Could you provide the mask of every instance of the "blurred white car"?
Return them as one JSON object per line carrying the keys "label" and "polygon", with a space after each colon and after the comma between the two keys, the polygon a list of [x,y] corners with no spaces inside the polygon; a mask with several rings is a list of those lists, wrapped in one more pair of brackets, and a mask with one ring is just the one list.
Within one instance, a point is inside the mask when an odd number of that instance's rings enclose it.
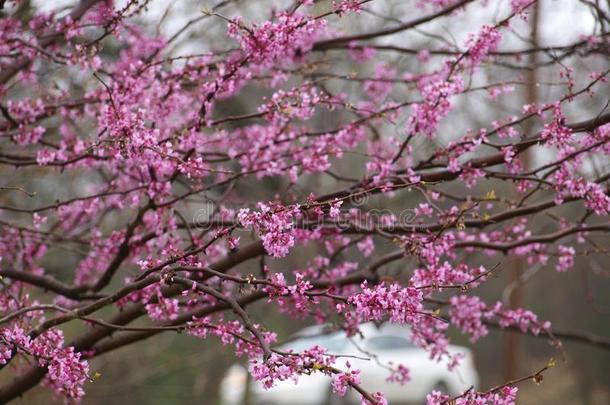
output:
{"label": "blurred white car", "polygon": [[[356,336],[349,338],[342,332],[325,333],[325,326],[313,326],[298,332],[291,341],[279,348],[301,351],[315,345],[323,347],[333,354],[359,357],[338,358],[336,367],[344,369],[345,361],[350,361],[352,369],[360,369],[361,385],[370,392],[379,391],[384,393],[390,404],[425,403],[426,395],[433,390],[438,390],[451,395],[457,395],[465,390],[478,385],[478,376],[471,351],[467,348],[450,345],[448,350],[452,354],[462,353],[463,357],[457,367],[450,372],[445,361],[438,362],[430,360],[429,353],[411,343],[409,328],[389,324],[378,327],[371,323],[360,326],[363,337]],[[246,396],[246,389],[249,385],[248,405],[311,405],[360,404],[359,395],[351,390],[344,399],[331,392],[331,378],[321,373],[301,376],[297,385],[292,381],[283,381],[267,391],[259,384],[249,379],[243,366],[235,364],[231,366],[221,384],[220,390],[223,405],[242,405]],[[411,380],[403,385],[386,381],[390,374],[387,366],[390,362],[395,369],[400,363],[409,369]]]}

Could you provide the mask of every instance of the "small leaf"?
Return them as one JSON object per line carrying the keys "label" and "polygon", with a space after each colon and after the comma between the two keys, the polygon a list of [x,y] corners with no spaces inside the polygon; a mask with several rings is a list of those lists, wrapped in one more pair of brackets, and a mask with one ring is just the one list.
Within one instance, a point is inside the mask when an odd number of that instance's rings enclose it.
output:
{"label": "small leaf", "polygon": [[494,189],[492,189],[485,195],[485,199],[488,200],[493,200],[497,199],[497,197]]}

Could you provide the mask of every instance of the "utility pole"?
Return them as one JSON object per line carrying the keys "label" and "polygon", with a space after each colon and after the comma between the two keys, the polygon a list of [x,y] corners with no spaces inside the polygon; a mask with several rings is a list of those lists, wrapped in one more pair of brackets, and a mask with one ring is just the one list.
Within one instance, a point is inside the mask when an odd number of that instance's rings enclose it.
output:
{"label": "utility pole", "polygon": [[[518,376],[520,372],[520,362],[522,354],[522,336],[517,332],[507,332],[505,336],[504,361],[504,380],[508,381]],[[509,286],[514,286],[508,297],[508,306],[511,308],[521,308],[525,306],[525,285],[522,277],[527,265],[526,261],[522,258],[516,258],[511,264]],[[531,52],[528,59],[528,63],[531,68],[526,75],[525,97],[524,98],[525,104],[533,104],[538,102],[538,74],[539,52]],[[538,0],[533,4],[531,13],[529,17],[530,31],[530,39],[531,47],[535,49],[540,47],[539,25],[540,21],[540,9],[542,0]],[[527,149],[522,155],[523,170],[528,171],[532,166],[534,149]],[[530,137],[535,129],[534,124],[532,120],[526,120],[523,126],[525,135]],[[519,199],[518,195],[515,191],[515,196]]]}

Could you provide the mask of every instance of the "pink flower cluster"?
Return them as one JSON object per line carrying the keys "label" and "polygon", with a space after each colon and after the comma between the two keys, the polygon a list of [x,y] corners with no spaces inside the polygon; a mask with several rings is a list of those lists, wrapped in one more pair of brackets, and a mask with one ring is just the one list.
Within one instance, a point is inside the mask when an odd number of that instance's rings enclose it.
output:
{"label": "pink flower cluster", "polygon": [[375,70],[374,79],[365,81],[364,84],[364,90],[370,99],[378,103],[383,101],[391,92],[394,86],[393,80],[395,79],[397,73],[395,69],[389,67],[384,63],[380,63],[376,65]]}
{"label": "pink flower cluster", "polygon": [[423,235],[413,234],[402,238],[402,242],[406,253],[408,254],[417,256],[424,263],[431,266],[435,266],[439,264],[444,256],[448,255],[450,256],[455,244],[455,235],[451,232],[447,232],[437,236],[431,235]]}
{"label": "pink flower cluster", "polygon": [[474,391],[469,391],[462,395],[454,399],[449,396],[438,391],[434,391],[427,396],[427,405],[443,405],[449,403],[457,405],[515,405],[517,396],[518,388],[513,386],[505,386],[491,392],[481,393]]}
{"label": "pink flower cluster", "polygon": [[[243,324],[236,320],[230,321],[225,321],[222,316],[214,318],[208,316],[203,318],[193,317],[193,319],[187,323],[187,334],[203,339],[209,336],[214,336],[218,337],[223,345],[234,345],[235,349],[235,354],[239,356],[246,356],[250,359],[257,359],[264,355],[261,343],[257,341],[251,331],[247,331]],[[258,329],[266,344],[269,345],[276,342],[278,336],[273,332],[265,331],[256,323],[254,327]]]}
{"label": "pink flower cluster", "polygon": [[88,364],[85,360],[81,360],[81,354],[74,351],[74,347],[63,347],[64,343],[63,331],[56,329],[50,329],[34,339],[30,338],[20,326],[13,325],[9,327],[0,329],[0,364],[6,364],[12,357],[13,351],[27,354],[35,358],[40,366],[49,369],[46,378],[50,386],[59,394],[67,398],[77,400],[84,395],[83,385],[89,380],[88,374],[89,368]]}
{"label": "pink flower cluster", "polygon": [[602,185],[594,182],[588,181],[583,177],[576,173],[572,173],[568,166],[564,164],[551,176],[555,182],[556,193],[555,200],[556,204],[561,204],[566,197],[572,197],[584,199],[587,207],[597,214],[604,216],[610,214],[610,198],[606,193]]}
{"label": "pink flower cluster", "polygon": [[390,376],[387,377],[386,381],[399,384],[399,385],[403,385],[410,381],[411,377],[409,369],[401,364],[400,363],[397,367],[392,369]]}
{"label": "pink flower cluster", "polygon": [[434,135],[442,118],[446,117],[452,109],[452,105],[450,99],[453,95],[460,94],[463,90],[463,84],[461,78],[455,76],[452,81],[447,81],[446,74],[440,73],[439,75],[430,79],[426,78],[419,81],[418,88],[424,99],[424,103],[416,103],[411,106],[412,113],[409,122],[411,130],[416,133],[421,132],[430,138]]}
{"label": "pink flower cluster", "polygon": [[335,375],[331,384],[333,392],[337,393],[340,396],[345,396],[349,387],[353,384],[360,384],[360,370],[350,370],[351,366],[349,362],[346,362],[347,371],[342,372]]}
{"label": "pink flower cluster", "polygon": [[315,111],[316,106],[326,99],[316,88],[305,82],[301,87],[292,89],[287,91],[279,90],[274,93],[269,101],[258,108],[259,112],[265,113],[265,117],[270,123],[280,126],[295,118],[302,120],[306,120],[312,117]]}
{"label": "pink flower cluster", "polygon": [[353,12],[359,14],[361,13],[362,9],[361,1],[357,0],[338,0],[340,1],[333,0],[333,10],[340,15],[347,14],[345,13]]}
{"label": "pink flower cluster", "polygon": [[492,311],[498,318],[500,326],[504,328],[512,326],[516,326],[524,333],[529,330],[532,334],[537,335],[550,329],[551,325],[549,321],[540,322],[537,316],[533,312],[521,308],[517,309],[507,309],[503,308],[501,303],[497,302]]}
{"label": "pink flower cluster", "polygon": [[470,37],[467,43],[468,51],[468,60],[472,67],[478,66],[490,53],[496,50],[500,41],[502,36],[500,32],[496,27],[489,25],[483,25],[478,33],[475,37],[474,35]]}
{"label": "pink flower cluster", "polygon": [[300,211],[298,206],[293,206],[285,207],[281,205],[273,203],[268,204],[262,203],[258,203],[259,211],[252,212],[248,209],[241,209],[238,214],[238,219],[243,226],[255,229],[260,235],[264,247],[269,254],[276,257],[283,257],[287,255],[290,249],[295,243],[295,239],[292,232],[295,219],[300,218]]}
{"label": "pink flower cluster", "polygon": [[459,328],[465,334],[469,335],[470,341],[474,343],[479,339],[487,335],[488,331],[487,327],[484,323],[485,319],[497,318],[499,325],[503,328],[514,326],[519,328],[524,333],[529,331],[536,336],[541,332],[546,331],[550,328],[550,321],[540,322],[535,314],[528,310],[520,309],[510,309],[504,308],[503,304],[499,302],[490,308],[478,297],[474,296],[470,297],[462,294],[458,296],[453,296],[450,301],[451,306],[449,312],[451,324]]}
{"label": "pink flower cluster", "polygon": [[288,285],[282,273],[273,273],[270,279],[272,285],[267,286],[263,289],[269,296],[268,302],[276,301],[281,312],[287,313],[294,317],[302,317],[308,314],[310,309],[320,303],[318,298],[306,295],[307,292],[313,288],[310,282],[306,280],[302,273],[297,272],[295,275],[295,284]]}
{"label": "pink flower cluster", "polygon": [[235,18],[228,25],[228,36],[238,39],[244,52],[251,61],[257,64],[268,67],[278,61],[299,59],[311,49],[316,38],[324,32],[327,22],[323,19],[316,20],[310,17],[297,14],[280,13],[274,22],[266,21],[261,24],[253,24],[247,27],[241,18]]}
{"label": "pink flower cluster", "polygon": [[556,104],[553,110],[554,118],[550,123],[545,124],[544,128],[541,134],[541,138],[546,141],[546,144],[550,146],[556,146],[561,149],[565,149],[569,146],[569,142],[572,138],[573,135],[571,129],[565,126],[565,117],[559,104]]}
{"label": "pink flower cluster", "polygon": [[388,402],[383,393],[379,392],[372,392],[371,396],[374,402],[372,404],[367,398],[363,397],[361,399],[361,405],[388,405]]}
{"label": "pink flower cluster", "polygon": [[[123,306],[128,302],[138,302],[143,303],[147,312],[149,317],[154,320],[172,320],[177,318],[179,313],[179,303],[178,299],[164,296],[161,283],[155,283],[139,291],[130,294],[118,302],[118,306]],[[130,283],[130,279],[126,279],[126,283]]]}
{"label": "pink flower cluster", "polygon": [[388,286],[382,284],[370,287],[366,281],[361,286],[362,292],[348,297],[348,303],[354,306],[355,310],[355,315],[361,322],[374,321],[381,321],[387,318],[391,323],[406,324],[413,324],[418,320],[423,309],[422,301],[423,297],[421,291],[412,287],[403,287],[396,283],[391,284]]}
{"label": "pink flower cluster", "polygon": [[329,367],[334,363],[335,358],[327,354],[324,348],[317,346],[313,346],[312,348],[305,350],[297,355],[296,353],[290,353],[283,355],[273,353],[268,360],[259,360],[255,359],[250,362],[250,371],[253,377],[256,381],[260,381],[265,388],[272,388],[278,381],[292,380],[296,383],[301,374],[317,371],[330,374]]}
{"label": "pink flower cluster", "polygon": [[575,249],[571,246],[558,245],[558,250],[559,256],[556,269],[560,272],[564,272],[574,266]]}
{"label": "pink flower cluster", "polygon": [[446,261],[441,264],[431,265],[421,268],[416,268],[411,279],[412,284],[419,287],[428,287],[425,291],[430,293],[436,290],[442,291],[444,286],[459,286],[467,283],[472,289],[485,281],[486,268],[482,266],[476,267],[471,267],[464,263],[453,265]]}
{"label": "pink flower cluster", "polygon": [[485,304],[480,298],[475,296],[471,297],[464,295],[452,296],[450,300],[451,306],[449,312],[451,319],[451,323],[462,331],[462,333],[469,335],[469,338],[472,343],[476,342],[478,339],[487,335],[488,331],[487,327],[481,322],[487,308]]}
{"label": "pink flower cluster", "polygon": [[511,0],[511,6],[513,10],[513,12],[518,13],[522,13],[531,5],[536,1],[533,0]]}

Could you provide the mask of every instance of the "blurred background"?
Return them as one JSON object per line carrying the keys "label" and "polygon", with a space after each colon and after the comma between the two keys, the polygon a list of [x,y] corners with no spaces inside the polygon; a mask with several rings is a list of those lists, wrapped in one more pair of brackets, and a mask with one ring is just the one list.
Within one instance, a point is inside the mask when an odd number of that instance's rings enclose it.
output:
{"label": "blurred background", "polygon": [[[91,370],[102,375],[87,386],[83,404],[219,404],[219,383],[228,367],[236,361],[232,347],[223,347],[214,337],[203,341],[177,333],[165,333],[154,337],[143,344],[129,346],[92,361]],[[491,330],[489,335],[473,346],[460,334],[452,336],[455,343],[472,347],[481,379],[481,388],[488,388],[539,369],[553,356],[558,366],[545,373],[541,386],[528,381],[520,385],[519,404],[610,404],[610,349],[564,340],[565,357],[544,339]],[[534,268],[510,257],[502,258],[501,272],[477,291],[488,302],[502,301],[527,307],[559,330],[577,330],[610,337],[610,262],[607,255],[577,256],[575,268],[559,275],[551,264]],[[521,105],[534,101],[549,101],[563,93],[566,87],[555,85],[559,75],[556,67],[545,63],[553,56],[551,52],[533,57],[503,59],[495,68],[483,70],[485,77],[473,76],[473,83],[506,81],[515,91],[491,104],[487,93],[474,93],[455,101],[460,105],[444,122],[437,142],[446,143],[470,128],[486,127],[494,119],[521,113]],[[535,18],[528,21],[516,20],[502,40],[501,50],[526,49],[534,45],[547,47],[571,44],[592,33],[598,24],[585,0],[540,0]],[[487,1],[485,7],[478,1],[457,18],[445,18],[422,26],[416,30],[379,39],[377,44],[392,44],[415,49],[441,48],[446,41],[461,48],[469,34],[507,14],[509,1]],[[0,176],[7,185],[16,184],[27,189],[44,190],[35,204],[23,196],[14,193],[0,194],[0,204],[31,206],[81,195],[96,179],[73,172],[59,175],[35,168],[21,170],[16,177],[9,179],[0,167]],[[431,11],[417,7],[417,1],[376,0],[358,17],[330,18],[334,27],[350,33],[369,31],[412,19]],[[152,0],[139,18],[145,29],[169,38],[191,20],[200,17],[202,7],[212,8],[216,3],[209,1],[167,1]],[[327,52],[327,71],[373,76],[376,61],[382,60],[402,74],[429,71],[440,63],[441,57],[433,56],[425,65],[412,54],[381,52],[369,63],[355,63],[340,52]],[[171,55],[222,50],[237,46],[226,37],[226,23],[217,18],[208,18],[191,25],[172,48]],[[288,319],[262,302],[250,307],[252,318],[278,332],[281,341],[311,322]],[[229,17],[243,14],[249,22],[262,21],[273,9],[284,10],[291,2],[252,0],[231,2],[219,12]],[[240,184],[234,192],[245,200],[270,199],[286,187],[283,181],[274,178]],[[216,111],[218,116],[251,112],[256,106],[252,101],[270,93],[266,89],[250,86],[238,96],[222,103]],[[576,72],[577,88],[589,78],[578,76],[579,69],[586,72],[608,68],[609,60],[606,54],[582,56],[577,53],[562,61]],[[66,279],[83,254],[51,250],[43,259],[48,271]],[[569,119],[578,121],[594,116],[607,100],[607,94],[599,94],[567,108]],[[271,261],[267,264],[277,271],[300,268],[324,250],[311,247],[278,263]],[[371,199],[366,203],[370,209],[395,209],[418,206],[420,195],[406,193],[391,201]],[[21,5],[24,20],[36,9],[68,9],[74,1],[47,2],[26,0]],[[361,159],[354,157],[334,164],[340,171],[359,178],[365,174]],[[25,404],[49,404],[49,391],[41,386],[20,400]],[[334,185],[328,178],[305,177],[303,189],[331,190]],[[477,190],[483,194],[491,188],[499,195],[514,193],[512,186],[498,181],[487,181]],[[327,86],[335,92],[357,93],[356,85],[343,81],[329,81]],[[381,135],[404,135],[406,115],[396,125],[378,128]],[[332,127],[335,117],[329,113],[321,113],[314,119],[320,129]],[[497,263],[497,258],[463,257],[471,265]],[[384,271],[391,274],[412,266],[407,260],[387,266]],[[534,151],[529,155],[530,163],[539,164],[550,158]],[[422,139],[415,149],[424,156],[434,147]],[[573,217],[571,205],[553,211],[559,217]],[[119,51],[110,40],[101,51],[111,57]],[[398,85],[390,97],[402,101],[406,96]],[[591,161],[590,170],[607,167],[609,162]],[[66,330],[67,338],[81,330],[79,326],[70,324]],[[379,240],[376,255],[391,249]],[[597,236],[598,245],[608,247],[609,238]],[[330,1],[319,1],[315,7],[326,11]],[[548,223],[534,216],[530,221],[539,221],[541,233]],[[203,202],[190,207],[193,213],[205,206]],[[250,262],[242,265],[241,269],[259,265]],[[348,250],[344,259],[348,262],[352,253]]]}

